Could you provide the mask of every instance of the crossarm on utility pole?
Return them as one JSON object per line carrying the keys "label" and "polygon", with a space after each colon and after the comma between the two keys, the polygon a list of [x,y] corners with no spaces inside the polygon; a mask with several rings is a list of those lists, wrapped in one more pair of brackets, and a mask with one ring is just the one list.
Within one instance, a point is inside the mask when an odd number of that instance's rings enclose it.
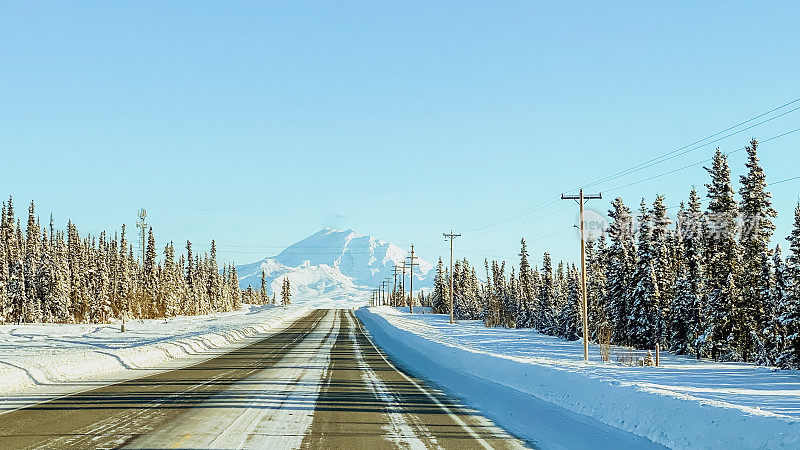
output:
{"label": "crossarm on utility pole", "polygon": [[415,245],[411,244],[411,249],[410,256],[406,258],[410,259],[410,262],[406,263],[409,267],[410,290],[409,291],[410,300],[409,303],[410,313],[414,314],[413,313],[413,304],[414,300],[413,295],[413,267],[420,265],[414,262],[414,260],[419,258],[414,254],[414,246]]}

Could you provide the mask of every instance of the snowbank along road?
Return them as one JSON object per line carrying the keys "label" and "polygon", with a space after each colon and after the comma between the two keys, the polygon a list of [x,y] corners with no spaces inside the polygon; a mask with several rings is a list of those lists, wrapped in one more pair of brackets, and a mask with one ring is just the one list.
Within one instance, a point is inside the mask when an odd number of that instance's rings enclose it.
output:
{"label": "snowbank along road", "polygon": [[253,344],[191,366],[62,397],[0,415],[0,448],[55,447],[224,448],[433,448],[518,448],[526,446],[474,411],[468,409],[422,382],[397,370],[369,340],[350,310],[316,310],[281,332]]}

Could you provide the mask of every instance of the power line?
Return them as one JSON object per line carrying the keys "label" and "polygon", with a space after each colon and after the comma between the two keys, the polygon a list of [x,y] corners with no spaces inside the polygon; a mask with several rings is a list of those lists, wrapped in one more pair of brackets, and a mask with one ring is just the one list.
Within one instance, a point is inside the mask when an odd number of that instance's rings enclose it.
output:
{"label": "power line", "polygon": [[603,182],[612,180],[626,175],[637,172],[688,153],[703,147],[707,146],[766,123],[796,111],[800,109],[800,107],[787,111],[758,123],[702,144],[696,145],[706,140],[736,128],[741,125],[761,117],[796,102],[800,100],[800,98],[755,117],[702,139],[672,151],[663,154],[649,160],[627,169],[597,180],[581,187],[585,188],[593,186]]}
{"label": "power line", "polygon": [[[691,168],[702,164],[711,161],[713,158],[708,158],[671,170],[660,173],[641,179],[603,190],[606,192],[611,192],[642,183]],[[486,231],[469,233],[470,234],[486,234],[504,231],[533,223],[568,209],[570,207],[565,207],[523,222],[499,229]],[[800,128],[797,128],[760,141],[761,145],[762,144],[778,139],[793,133],[800,131]],[[728,155],[736,153],[746,149],[746,147],[742,147],[725,153]]]}
{"label": "power line", "polygon": [[795,180],[800,179],[800,176],[797,176],[793,177],[781,180],[775,182],[769,183],[766,185],[769,186],[779,184],[786,182]]}
{"label": "power line", "polygon": [[519,227],[525,225],[535,222],[571,208],[568,206],[548,213],[526,221],[500,229],[468,233],[471,234],[486,234],[504,231]]}
{"label": "power line", "polygon": [[[800,106],[727,135],[701,145],[697,145],[734,129],[787,107],[800,101],[800,97],[724,129],[679,148],[655,157],[627,169],[599,179],[585,185],[569,190],[569,192],[582,188],[590,187],[614,179],[648,168],[703,147],[764,124],[793,112],[800,110]],[[560,199],[557,194],[540,203],[509,217],[487,225],[466,230],[463,232],[470,234],[480,234],[475,232],[513,221],[514,220],[546,207]],[[501,231],[530,223],[526,222],[496,231]]]}
{"label": "power line", "polygon": [[[605,189],[606,192],[610,192],[634,185],[677,172],[711,161],[714,157],[711,157],[679,168],[657,174],[649,177],[625,184],[607,189]],[[762,144],[785,136],[795,132],[800,131],[800,128],[792,130],[772,137],[759,142]],[[730,155],[746,149],[748,147],[742,147],[725,153],[726,155]]]}

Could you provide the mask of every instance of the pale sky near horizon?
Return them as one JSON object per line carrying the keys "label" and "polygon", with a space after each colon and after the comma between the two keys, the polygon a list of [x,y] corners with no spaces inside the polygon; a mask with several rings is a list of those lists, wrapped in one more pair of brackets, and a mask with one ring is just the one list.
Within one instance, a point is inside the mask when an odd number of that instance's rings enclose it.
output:
{"label": "pale sky near horizon", "polygon": [[[14,196],[19,215],[33,198],[44,222],[52,211],[60,228],[71,218],[83,233],[134,225],[137,208],[146,207],[159,242],[192,240],[201,251],[215,237],[222,261],[251,262],[272,254],[326,226],[354,229],[406,247],[413,241],[422,257],[433,262],[449,248],[440,234],[451,229],[464,235],[456,240],[457,255],[482,266],[483,257],[517,263],[520,236],[527,238],[535,264],[547,250],[558,259],[577,257],[576,204],[550,198],[676,149],[799,98],[799,2],[364,2],[16,2],[0,3],[0,197]],[[686,199],[693,183],[704,197],[707,176],[701,164],[647,180],[711,157],[715,145],[728,152],[745,146],[751,137],[763,140],[800,128],[799,101],[709,140],[661,164],[587,188],[606,197],[587,205],[605,212],[612,198],[620,195],[632,209],[661,192],[671,207]],[[759,150],[769,183],[800,176],[800,131],[764,143]],[[785,246],[800,188],[800,179],[769,186],[779,214],[774,242]],[[729,155],[734,177],[744,173],[745,151]],[[728,137],[723,136],[785,113],[780,117]]]}

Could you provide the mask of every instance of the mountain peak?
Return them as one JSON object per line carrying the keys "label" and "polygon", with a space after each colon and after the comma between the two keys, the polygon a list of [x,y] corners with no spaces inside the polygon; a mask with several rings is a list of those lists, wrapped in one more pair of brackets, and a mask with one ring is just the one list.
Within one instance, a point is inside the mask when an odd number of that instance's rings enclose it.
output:
{"label": "mountain peak", "polygon": [[[409,252],[393,244],[358,232],[351,228],[340,230],[330,227],[325,227],[319,231],[291,245],[275,256],[266,258],[255,263],[238,266],[237,271],[240,276],[240,286],[246,288],[248,284],[255,286],[259,286],[262,269],[270,280],[270,284],[278,282],[284,276],[292,277],[292,284],[303,284],[305,291],[322,293],[334,290],[370,289],[391,274],[394,266],[402,263]],[[433,278],[428,276],[433,266],[424,260],[417,260],[421,264],[415,271],[414,287],[429,288]]]}

